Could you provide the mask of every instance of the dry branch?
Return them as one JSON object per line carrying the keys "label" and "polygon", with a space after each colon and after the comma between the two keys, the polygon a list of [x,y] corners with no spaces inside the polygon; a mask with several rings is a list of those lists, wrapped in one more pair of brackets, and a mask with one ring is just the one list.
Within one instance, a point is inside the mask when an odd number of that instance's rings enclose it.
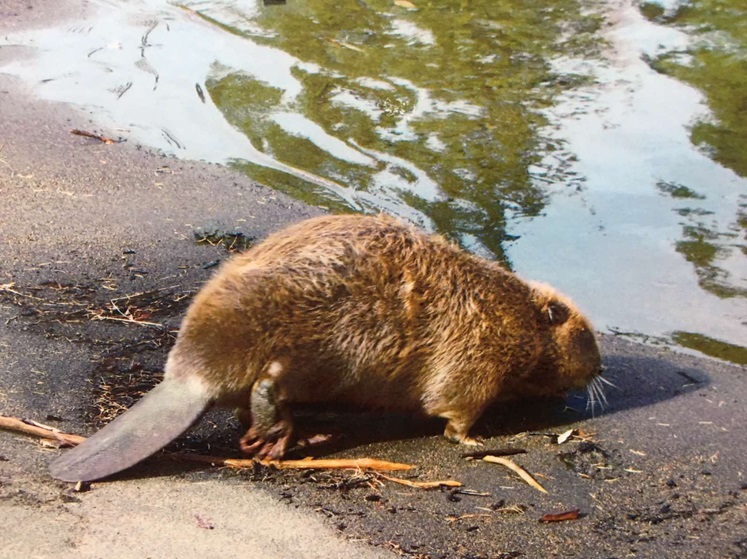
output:
{"label": "dry branch", "polygon": [[523,454],[527,452],[526,449],[521,448],[505,447],[506,448],[485,449],[463,453],[461,456],[468,459],[481,459],[488,455],[493,456],[505,456]]}
{"label": "dry branch", "polygon": [[[256,463],[281,469],[346,469],[369,470],[380,472],[385,471],[407,471],[415,467],[407,464],[384,461],[370,458],[350,459],[316,459],[308,458],[301,460],[270,460],[258,461],[251,459],[239,459],[193,454],[175,453],[166,456],[170,459],[197,462],[213,465],[238,469],[253,467]],[[65,445],[74,446],[83,442],[86,438],[78,435],[61,432],[53,428],[34,422],[6,416],[0,416],[0,428],[18,432],[56,441]],[[453,480],[427,481],[422,482],[403,479],[389,476],[379,473],[381,478],[410,487],[422,489],[429,489],[443,487],[461,487],[463,483]]]}
{"label": "dry branch", "polygon": [[368,458],[354,459],[318,459],[286,460],[266,460],[258,461],[250,458],[244,459],[226,458],[202,455],[177,453],[168,456],[172,459],[199,462],[224,467],[240,469],[252,467],[258,463],[266,466],[270,466],[280,469],[353,469],[383,471],[406,471],[412,469],[412,465],[391,462]]}
{"label": "dry branch", "polygon": [[97,134],[82,130],[74,129],[70,131],[71,134],[90,138],[98,140],[106,144],[110,144],[117,143],[117,141],[107,137]]}
{"label": "dry branch", "polygon": [[382,474],[378,474],[381,478],[410,487],[425,489],[439,488],[443,486],[448,487],[460,487],[463,485],[461,482],[453,480],[427,481],[422,482],[393,477]]}
{"label": "dry branch", "polygon": [[540,491],[547,494],[549,492],[525,470],[512,461],[505,458],[488,455],[482,458],[484,461],[505,466],[521,477],[527,484]]}
{"label": "dry branch", "polygon": [[129,317],[122,318],[118,317],[107,316],[102,314],[92,314],[91,319],[94,320],[101,321],[105,320],[121,322],[140,325],[141,326],[147,326],[152,327],[163,328],[163,325],[158,323],[137,320],[133,318]]}
{"label": "dry branch", "polygon": [[[301,460],[266,460],[258,463],[280,469],[352,469],[386,471],[406,471],[415,467],[407,464],[384,461],[370,458],[352,459],[312,459],[308,458]],[[58,431],[54,429],[37,426],[18,418],[5,416],[0,416],[0,428],[53,440],[69,445],[74,446],[83,442],[86,438],[81,436]],[[168,455],[170,458],[204,463],[233,468],[246,468],[251,467],[258,462],[252,459],[239,459],[180,453]]]}
{"label": "dry branch", "polygon": [[276,460],[262,461],[261,463],[265,465],[270,465],[280,469],[354,469],[384,471],[406,471],[412,469],[414,466],[406,464],[384,461],[368,458],[362,458],[360,459],[317,459],[289,460]]}
{"label": "dry branch", "polygon": [[74,446],[84,441],[85,437],[73,434],[64,433],[54,429],[49,429],[31,424],[19,418],[4,416],[0,416],[0,428],[40,437],[46,439],[53,440],[67,445]]}

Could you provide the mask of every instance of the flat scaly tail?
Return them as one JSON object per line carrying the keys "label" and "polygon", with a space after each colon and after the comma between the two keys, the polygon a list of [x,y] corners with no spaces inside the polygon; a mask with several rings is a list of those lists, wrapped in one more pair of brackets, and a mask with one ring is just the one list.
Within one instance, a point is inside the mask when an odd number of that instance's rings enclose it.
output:
{"label": "flat scaly tail", "polygon": [[90,481],[100,479],[131,467],[164,447],[191,427],[211,405],[211,401],[202,385],[192,379],[172,378],[165,379],[128,410],[89,438],[51,463],[50,472],[53,477],[65,481]]}

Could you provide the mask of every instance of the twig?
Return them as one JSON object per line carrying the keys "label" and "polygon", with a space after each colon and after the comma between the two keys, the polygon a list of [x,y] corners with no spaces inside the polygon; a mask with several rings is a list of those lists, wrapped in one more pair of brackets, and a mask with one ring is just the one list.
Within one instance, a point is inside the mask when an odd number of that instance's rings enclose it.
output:
{"label": "twig", "polygon": [[527,452],[525,449],[519,448],[505,447],[507,448],[487,449],[463,453],[461,456],[468,459],[481,459],[488,455],[493,456],[505,456],[523,454]]}
{"label": "twig", "polygon": [[136,320],[132,318],[126,318],[112,317],[99,314],[93,314],[92,320],[106,320],[137,324],[137,325],[155,327],[161,328],[164,326],[161,324],[152,322]]}
{"label": "twig", "polygon": [[106,144],[110,144],[117,143],[118,141],[104,136],[81,130],[77,129],[74,129],[70,131],[71,134],[90,138],[98,140]]}
{"label": "twig", "polygon": [[20,292],[13,289],[11,289],[15,286],[15,282],[12,282],[4,284],[0,284],[0,291],[11,293],[15,295],[31,299],[38,300],[43,300],[41,298],[26,294]]}
{"label": "twig", "polygon": [[[248,458],[222,458],[218,456],[207,456],[199,454],[179,454],[166,455],[173,460],[185,460],[191,462],[198,462],[231,468],[249,468],[259,463],[265,466],[272,466],[281,470],[296,469],[338,470],[346,469],[369,470],[390,472],[411,470],[415,466],[371,458],[333,459],[325,459],[315,460],[311,458],[306,458],[302,460],[265,460],[259,461]],[[82,443],[87,438],[76,435],[34,425],[19,418],[0,415],[0,428],[23,433],[57,441],[72,446]],[[457,481],[450,481],[418,482],[382,476],[392,481],[413,487],[426,488],[444,486],[451,487],[459,487],[463,485]]]}
{"label": "twig", "polygon": [[463,485],[460,481],[452,480],[429,481],[421,482],[393,477],[382,474],[378,474],[381,478],[410,487],[425,489],[439,488],[443,486],[448,487],[460,487]]}
{"label": "twig", "polygon": [[559,522],[579,519],[580,515],[580,510],[578,509],[571,510],[559,513],[552,513],[543,515],[539,520],[539,521],[544,523]]}
{"label": "twig", "polygon": [[[51,431],[60,431],[54,427],[38,422],[34,420],[22,420],[25,424],[38,427],[44,429]],[[35,373],[40,373],[40,371],[37,371],[33,369],[31,371]]]}
{"label": "twig", "polygon": [[282,469],[353,469],[387,471],[407,471],[413,468],[414,466],[407,464],[384,461],[370,458],[352,459],[307,459],[300,460],[269,460],[260,462],[264,465],[270,465]]}
{"label": "twig", "polygon": [[73,434],[64,433],[54,429],[48,429],[30,424],[19,418],[4,416],[0,416],[0,428],[40,437],[45,439],[54,440],[72,446],[79,444],[85,440],[85,437]]}
{"label": "twig", "polygon": [[272,466],[279,469],[353,469],[387,471],[406,471],[411,469],[415,466],[406,464],[383,461],[369,458],[353,459],[318,459],[286,460],[263,460],[226,458],[203,455],[177,453],[168,455],[171,459],[191,461],[226,467],[239,469],[252,467],[258,463],[267,466]]}
{"label": "twig", "polygon": [[525,470],[510,460],[505,458],[488,455],[482,458],[483,461],[502,465],[510,469],[522,478],[527,484],[540,491],[547,494],[549,492]]}
{"label": "twig", "polygon": [[[313,459],[309,458],[301,460],[270,460],[258,461],[251,459],[237,459],[191,454],[178,453],[167,455],[170,459],[184,460],[240,469],[251,467],[257,463],[282,469],[351,469],[385,471],[406,471],[412,469],[413,465],[384,461],[370,458],[352,459]],[[73,446],[82,443],[86,438],[78,435],[65,433],[52,429],[44,428],[29,424],[22,419],[0,415],[0,428],[32,435],[61,442]],[[411,483],[416,487],[421,486],[416,482],[406,482],[406,480],[398,480],[407,485]],[[439,484],[447,485],[459,482],[432,482]]]}
{"label": "twig", "polygon": [[123,300],[127,299],[127,300],[136,298],[140,297],[144,295],[152,295],[156,294],[161,291],[165,291],[179,287],[181,287],[177,284],[170,286],[143,291],[132,293],[114,298],[110,299],[110,302],[113,303]]}

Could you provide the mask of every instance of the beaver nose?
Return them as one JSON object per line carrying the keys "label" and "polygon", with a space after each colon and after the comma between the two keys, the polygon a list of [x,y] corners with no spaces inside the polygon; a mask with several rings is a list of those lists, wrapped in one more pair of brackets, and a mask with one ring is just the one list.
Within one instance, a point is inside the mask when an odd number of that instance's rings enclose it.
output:
{"label": "beaver nose", "polygon": [[606,369],[604,365],[600,365],[597,375],[602,376],[605,370]]}

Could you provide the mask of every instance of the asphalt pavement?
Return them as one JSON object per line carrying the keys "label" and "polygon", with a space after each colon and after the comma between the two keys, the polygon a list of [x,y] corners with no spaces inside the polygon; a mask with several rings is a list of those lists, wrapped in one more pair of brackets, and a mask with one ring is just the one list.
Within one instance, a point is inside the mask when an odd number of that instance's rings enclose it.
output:
{"label": "asphalt pavement", "polygon": [[[112,480],[93,484],[86,493],[50,478],[45,465],[61,451],[24,435],[0,430],[0,557],[217,557],[226,555],[268,557],[441,557],[478,558],[747,557],[747,372],[744,368],[605,335],[601,338],[608,379],[617,386],[608,390],[605,409],[587,410],[585,395],[571,395],[565,403],[529,402],[491,410],[476,428],[489,449],[512,447],[527,451],[511,458],[533,474],[549,493],[540,493],[500,466],[462,458],[463,449],[442,439],[439,421],[338,410],[301,410],[298,424],[342,434],[338,442],[314,451],[324,457],[371,457],[413,464],[412,481],[459,480],[464,487],[428,490],[400,485],[376,475],[359,472],[296,472],[260,467],[236,471],[157,457]],[[249,244],[286,224],[321,213],[220,166],[165,157],[136,144],[116,130],[99,130],[94,117],[72,107],[38,101],[26,85],[0,74],[0,414],[36,420],[70,432],[89,434],[154,384],[190,297],[232,249]],[[170,450],[237,456],[238,424],[227,414],[211,414]],[[86,14],[84,2],[61,3],[46,11],[35,2],[0,1],[0,30]],[[546,514],[577,510],[579,518],[563,522],[540,522]],[[69,133],[79,129],[125,141],[109,144]],[[34,56],[27,50],[1,48],[0,58]],[[561,445],[554,436],[573,428],[577,435]],[[135,316],[140,324],[117,319]]]}

